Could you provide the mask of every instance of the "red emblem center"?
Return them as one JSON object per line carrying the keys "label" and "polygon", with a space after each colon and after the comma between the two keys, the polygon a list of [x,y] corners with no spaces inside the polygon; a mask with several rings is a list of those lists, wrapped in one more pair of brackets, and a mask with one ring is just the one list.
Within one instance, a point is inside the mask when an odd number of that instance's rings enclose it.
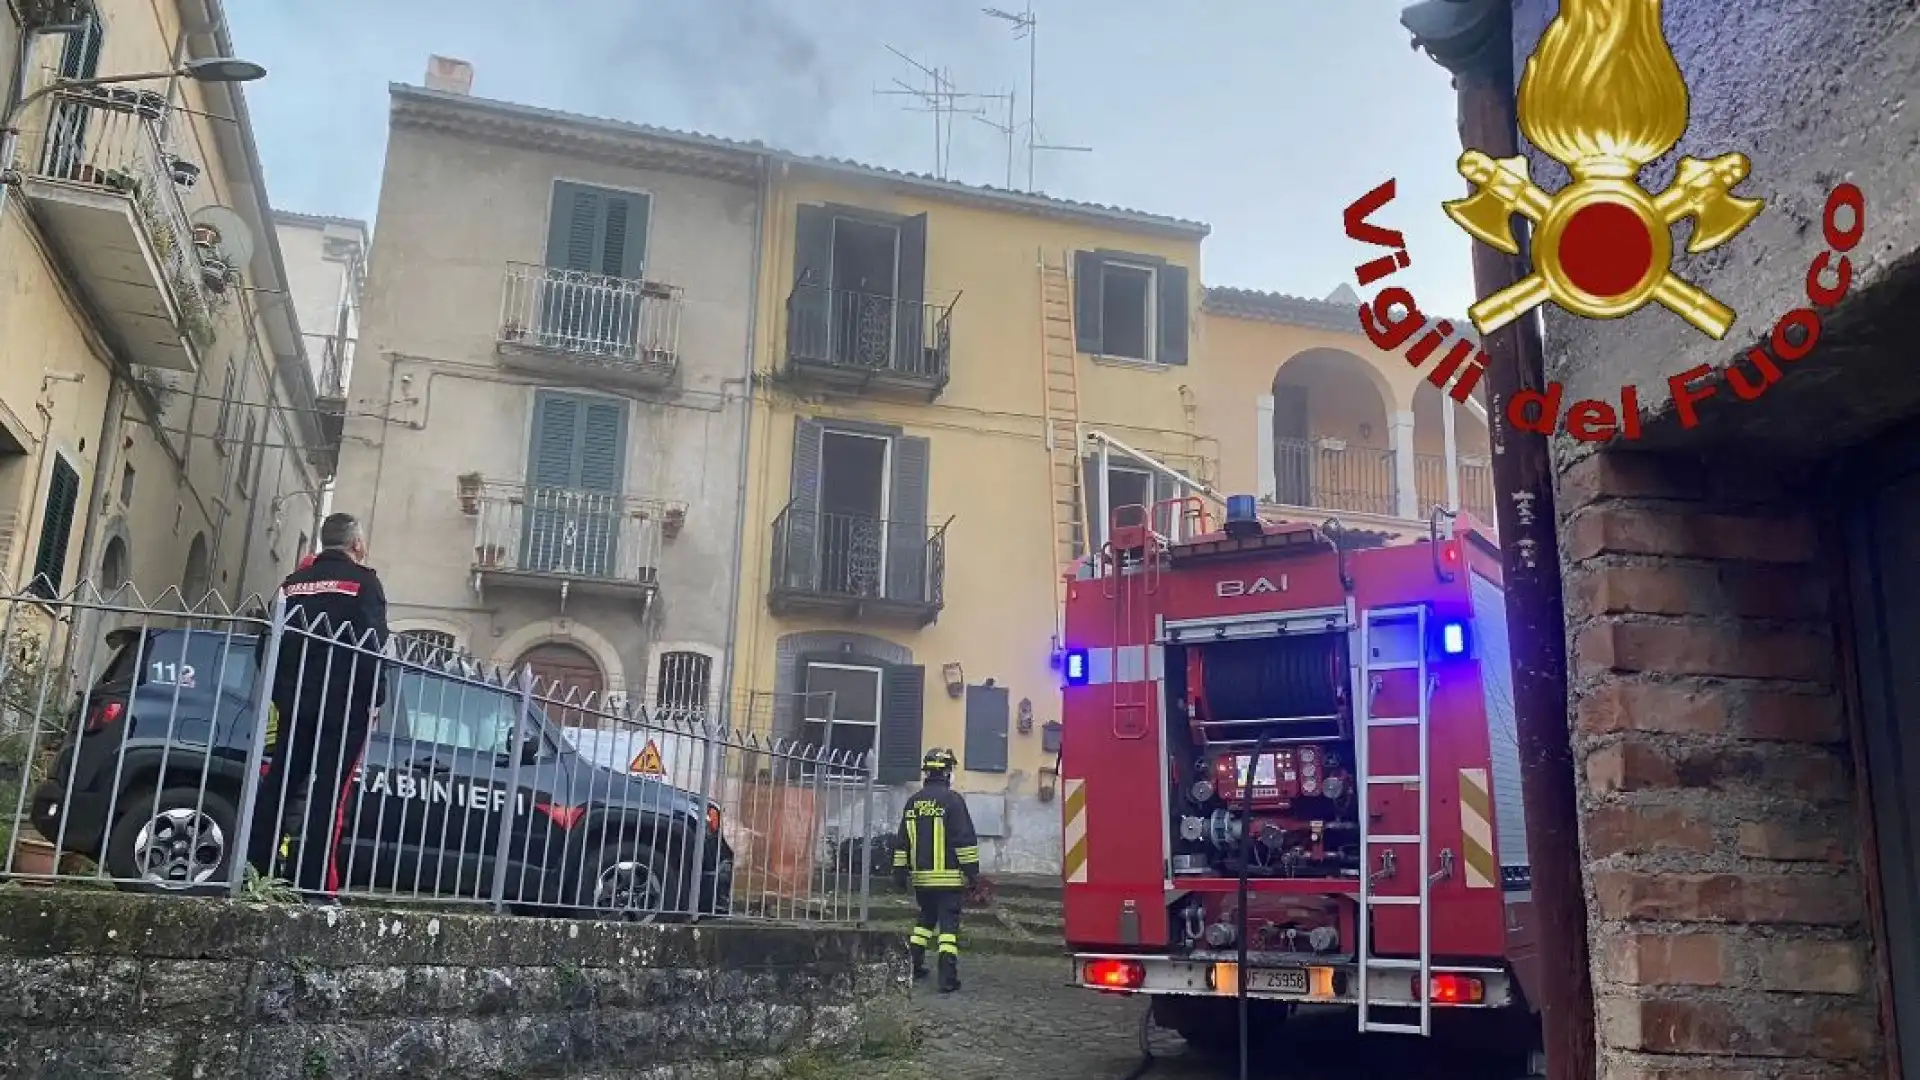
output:
{"label": "red emblem center", "polygon": [[1591,296],[1603,298],[1619,297],[1631,291],[1646,276],[1653,257],[1653,242],[1640,216],[1627,206],[1613,202],[1595,202],[1575,211],[1563,230],[1557,247],[1561,270],[1570,283]]}

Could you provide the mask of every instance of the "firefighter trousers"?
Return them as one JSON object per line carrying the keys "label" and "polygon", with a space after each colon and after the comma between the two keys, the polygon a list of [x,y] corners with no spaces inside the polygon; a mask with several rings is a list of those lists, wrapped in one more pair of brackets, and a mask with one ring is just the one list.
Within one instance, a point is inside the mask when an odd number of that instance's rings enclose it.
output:
{"label": "firefighter trousers", "polygon": [[936,951],[944,966],[956,965],[959,952],[958,937],[965,892],[962,888],[922,888],[914,890],[920,913],[909,940],[917,967],[929,946],[937,946]]}

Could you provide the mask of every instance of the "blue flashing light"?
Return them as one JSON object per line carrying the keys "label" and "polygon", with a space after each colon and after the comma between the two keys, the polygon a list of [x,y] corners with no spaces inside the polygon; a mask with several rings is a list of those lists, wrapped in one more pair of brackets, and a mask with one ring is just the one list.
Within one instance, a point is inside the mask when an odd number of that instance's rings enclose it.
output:
{"label": "blue flashing light", "polygon": [[1443,653],[1448,656],[1463,656],[1467,649],[1467,636],[1465,624],[1459,622],[1446,622],[1441,628],[1440,640]]}
{"label": "blue flashing light", "polygon": [[1231,522],[1248,522],[1257,520],[1257,504],[1254,496],[1242,494],[1229,496],[1226,501],[1226,521]]}
{"label": "blue flashing light", "polygon": [[1086,685],[1089,677],[1088,654],[1086,649],[1068,649],[1065,654],[1063,665],[1067,684],[1071,686]]}

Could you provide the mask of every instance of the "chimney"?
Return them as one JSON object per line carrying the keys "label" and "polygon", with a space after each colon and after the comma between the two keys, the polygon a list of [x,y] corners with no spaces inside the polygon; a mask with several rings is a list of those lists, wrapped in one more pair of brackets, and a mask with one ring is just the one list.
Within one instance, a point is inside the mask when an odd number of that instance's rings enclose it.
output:
{"label": "chimney", "polygon": [[468,61],[434,55],[429,58],[425,80],[426,88],[437,91],[466,95],[471,91],[473,79],[473,67]]}

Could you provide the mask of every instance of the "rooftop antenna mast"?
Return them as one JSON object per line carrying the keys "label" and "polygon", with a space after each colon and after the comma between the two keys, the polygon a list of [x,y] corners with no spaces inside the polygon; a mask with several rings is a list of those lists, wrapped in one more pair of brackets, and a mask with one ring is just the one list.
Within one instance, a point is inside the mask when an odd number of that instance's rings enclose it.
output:
{"label": "rooftop antenna mast", "polygon": [[951,71],[929,66],[890,45],[886,45],[887,50],[919,72],[927,81],[926,89],[916,88],[897,78],[893,80],[893,89],[876,89],[875,94],[882,96],[901,96],[913,98],[925,107],[907,107],[907,111],[932,113],[934,118],[935,177],[946,180],[950,171],[954,117],[960,114],[979,116],[984,112],[979,107],[963,108],[960,102],[993,96],[967,93],[956,90],[951,79]]}
{"label": "rooftop antenna mast", "polygon": [[1008,24],[1016,39],[1024,39],[1028,44],[1029,78],[1026,98],[1028,109],[1026,125],[1027,169],[1027,192],[1035,191],[1035,163],[1038,152],[1092,152],[1090,147],[1049,144],[1040,141],[1036,120],[1037,84],[1037,17],[1032,8],[1031,0],[1027,0],[1025,8],[1017,13],[990,7],[981,9],[983,14]]}
{"label": "rooftop antenna mast", "polygon": [[1018,89],[1003,94],[989,95],[980,95],[985,98],[1004,101],[1006,109],[1006,118],[1004,123],[995,121],[984,115],[976,115],[975,119],[986,125],[1004,137],[1006,141],[1006,169],[1005,190],[1014,191],[1015,136],[1021,129],[1015,122],[1014,113]]}

